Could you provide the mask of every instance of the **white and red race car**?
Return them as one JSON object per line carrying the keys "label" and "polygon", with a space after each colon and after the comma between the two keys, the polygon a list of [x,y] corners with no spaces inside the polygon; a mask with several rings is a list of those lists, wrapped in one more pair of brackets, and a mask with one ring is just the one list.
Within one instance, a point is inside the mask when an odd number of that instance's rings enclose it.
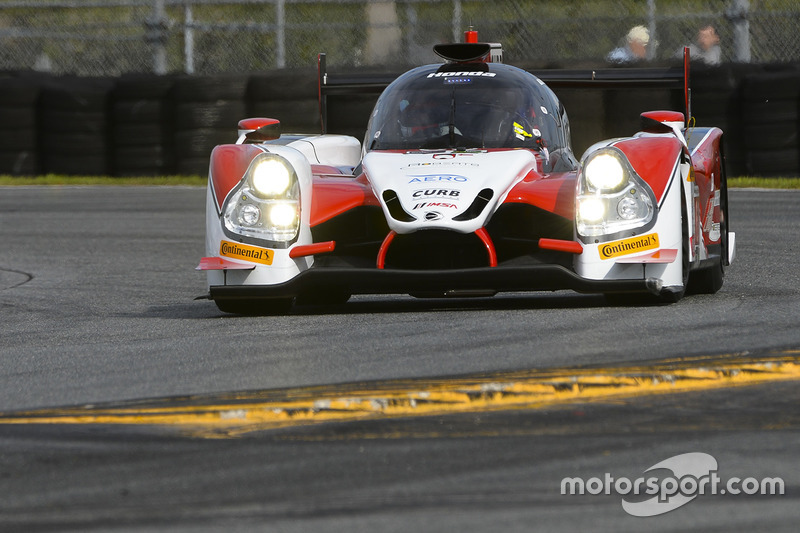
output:
{"label": "white and red race car", "polygon": [[[642,113],[642,130],[632,136],[597,142],[578,160],[572,153],[568,118],[563,105],[541,77],[500,62],[497,44],[469,42],[436,46],[445,63],[417,67],[392,81],[380,96],[371,115],[363,144],[353,137],[340,135],[281,135],[279,120],[263,118],[242,119],[236,144],[217,146],[211,154],[207,197],[206,251],[197,269],[207,272],[210,297],[222,311],[246,314],[284,312],[293,304],[345,302],[352,294],[409,294],[420,297],[490,296],[502,291],[548,291],[564,289],[613,296],[646,295],[656,301],[676,302],[687,292],[715,293],[722,286],[725,268],[735,256],[735,238],[728,226],[726,182],[722,152],[722,130],[688,126],[688,52],[678,80],[686,87],[687,112],[657,111]],[[641,76],[644,69],[594,72],[572,78],[572,86]],[[321,99],[334,84],[322,67],[320,78]]]}

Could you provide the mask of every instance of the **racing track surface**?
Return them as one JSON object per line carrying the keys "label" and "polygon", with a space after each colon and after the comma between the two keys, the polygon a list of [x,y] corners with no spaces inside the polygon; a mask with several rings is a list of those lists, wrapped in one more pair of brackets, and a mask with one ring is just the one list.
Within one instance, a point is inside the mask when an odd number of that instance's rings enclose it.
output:
{"label": "racing track surface", "polygon": [[[0,528],[4,531],[122,530],[127,531],[399,531],[508,530],[705,531],[796,530],[800,484],[799,448],[800,280],[795,236],[800,226],[800,191],[731,191],[731,217],[739,255],[718,295],[691,296],[672,306],[612,307],[600,297],[569,293],[501,295],[492,299],[450,301],[389,297],[357,297],[341,308],[303,308],[282,317],[235,317],[221,314],[211,302],[192,300],[205,292],[203,275],[192,270],[203,253],[204,190],[191,188],[6,188],[0,189],[0,502]],[[638,519],[623,511],[620,494],[561,496],[560,483],[565,476],[638,478],[660,461],[694,451],[715,457],[721,477],[783,477],[784,496],[702,495],[680,508],[659,516]],[[268,413],[267,422],[215,429],[206,420],[251,420],[255,413]],[[366,416],[343,417],[355,396],[371,407]],[[304,424],[274,422],[287,413]],[[420,398],[439,407],[422,413]]]}

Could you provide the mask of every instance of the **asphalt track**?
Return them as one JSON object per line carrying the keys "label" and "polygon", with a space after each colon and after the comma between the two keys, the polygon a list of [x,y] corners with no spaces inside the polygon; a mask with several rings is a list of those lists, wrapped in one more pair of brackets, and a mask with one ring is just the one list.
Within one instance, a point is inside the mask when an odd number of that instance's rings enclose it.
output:
{"label": "asphalt track", "polygon": [[[300,308],[282,317],[237,317],[221,314],[211,302],[192,300],[205,292],[203,275],[192,271],[203,251],[203,190],[192,188],[3,188],[0,192],[0,529],[4,531],[399,531],[510,530],[683,531],[796,531],[800,486],[800,385],[800,289],[795,236],[800,228],[800,191],[731,191],[731,217],[739,254],[718,295],[689,297],[674,306],[608,306],[602,298],[564,292],[454,301],[413,299],[409,297],[358,297],[344,306]],[[683,507],[659,516],[637,519],[624,511],[619,494],[561,495],[563,478],[642,477],[650,466],[691,451],[713,455],[722,477],[783,478],[785,495],[702,494]]]}

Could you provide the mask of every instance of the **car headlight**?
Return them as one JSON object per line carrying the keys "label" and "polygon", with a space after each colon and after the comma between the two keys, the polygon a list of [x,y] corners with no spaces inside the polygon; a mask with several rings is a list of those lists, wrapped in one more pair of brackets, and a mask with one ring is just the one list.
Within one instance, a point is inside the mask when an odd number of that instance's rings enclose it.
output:
{"label": "car headlight", "polygon": [[262,159],[254,163],[251,172],[251,177],[253,188],[258,195],[266,198],[280,196],[286,193],[292,182],[292,170],[284,159],[270,158],[268,159]]}
{"label": "car headlight", "polygon": [[298,235],[300,216],[300,189],[297,175],[292,166],[286,159],[272,153],[263,153],[254,158],[240,183],[229,196],[223,208],[224,230],[237,236],[248,237],[258,241],[267,241],[268,245],[286,245]]}
{"label": "car headlight", "polygon": [[582,237],[602,237],[611,238],[622,232],[645,227],[653,221],[654,213],[655,199],[651,189],[636,173],[623,153],[615,147],[606,147],[592,153],[583,161],[577,183],[576,200],[576,232]]}
{"label": "car headlight", "polygon": [[598,191],[615,191],[626,182],[625,169],[617,156],[607,153],[601,153],[588,160],[584,170],[584,175],[589,186]]}

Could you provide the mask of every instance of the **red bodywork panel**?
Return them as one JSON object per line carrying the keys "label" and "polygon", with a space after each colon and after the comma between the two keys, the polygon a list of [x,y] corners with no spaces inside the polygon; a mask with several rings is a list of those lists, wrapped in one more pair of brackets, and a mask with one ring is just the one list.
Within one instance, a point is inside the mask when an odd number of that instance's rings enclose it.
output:
{"label": "red bodywork panel", "polygon": [[692,155],[692,159],[695,181],[698,187],[700,196],[697,200],[697,205],[703,233],[706,242],[718,243],[719,239],[712,241],[709,234],[712,223],[720,223],[723,216],[719,205],[714,205],[715,191],[720,191],[723,165],[721,152],[722,130],[713,127],[708,133],[707,137],[695,150]]}
{"label": "red bodywork panel", "polygon": [[[311,228],[359,206],[381,206],[364,174],[355,178],[343,173],[339,168],[322,165],[312,165],[313,190],[310,218]],[[651,187],[658,201],[662,199],[680,153],[683,148],[678,139],[664,136],[623,140],[614,145],[623,151],[636,171]],[[574,219],[576,172],[556,173],[543,175],[532,169],[525,178],[514,186],[505,199],[503,203],[523,203],[532,205],[570,220]],[[255,145],[218,145],[212,153],[210,173],[218,210],[232,188],[238,184],[254,157],[264,152]],[[719,167],[718,137],[712,142],[706,142],[697,156],[696,172],[698,180],[706,180],[708,175]],[[701,206],[711,205],[709,198],[701,198]],[[701,191],[708,191],[707,187],[701,187]],[[714,177],[719,177],[718,169]]]}
{"label": "red bodywork panel", "polygon": [[[336,170],[331,167],[314,166],[313,195],[311,213],[311,226],[313,227],[356,207],[363,206],[380,206],[380,202],[375,196],[364,174],[355,178],[335,175]],[[574,199],[576,172],[553,174],[544,177],[532,170],[528,175],[511,190],[504,203],[527,203],[569,219],[574,218]]]}
{"label": "red bodywork panel", "polygon": [[574,218],[575,189],[577,176],[576,172],[552,174],[545,177],[532,171],[527,177],[513,187],[506,198],[504,203],[522,203],[529,204],[571,220]]}
{"label": "red bodywork panel", "polygon": [[315,166],[314,170],[312,203],[310,217],[310,225],[313,227],[349,210],[361,206],[376,206],[380,205],[364,175],[362,174],[356,178],[350,177],[338,177],[330,174],[318,175],[319,170],[330,170],[331,167],[322,168]]}
{"label": "red bodywork panel", "polygon": [[662,200],[680,155],[683,150],[683,145],[676,137],[668,136],[659,136],[655,137],[643,137],[621,141],[613,144],[624,153],[638,175],[649,184],[659,204]]}
{"label": "red bodywork panel", "polygon": [[236,186],[244,175],[253,158],[265,151],[253,145],[244,144],[240,145],[221,145],[214,148],[211,155],[210,176],[218,211],[220,210],[225,199],[232,188]]}

